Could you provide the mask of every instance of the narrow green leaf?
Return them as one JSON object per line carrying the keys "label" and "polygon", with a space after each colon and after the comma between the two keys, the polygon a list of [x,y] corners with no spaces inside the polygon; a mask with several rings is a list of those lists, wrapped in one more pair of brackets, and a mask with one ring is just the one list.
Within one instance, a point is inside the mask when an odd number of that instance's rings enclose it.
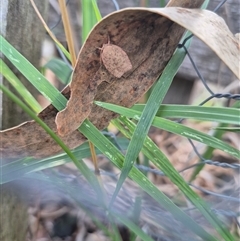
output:
{"label": "narrow green leaf", "polygon": [[60,59],[56,58],[52,58],[51,60],[46,63],[43,67],[43,68],[47,68],[51,70],[64,85],[66,85],[70,82],[70,78],[71,76],[72,70],[69,65],[68,65],[63,61]]}
{"label": "narrow green leaf", "polygon": [[54,132],[33,112],[17,97],[3,85],[0,85],[0,89],[10,98],[22,108],[25,112],[29,114],[29,116],[39,124],[51,137],[51,138],[55,140],[58,144],[68,155],[84,176],[89,182],[93,186],[97,189],[96,190],[100,189],[100,187],[94,174],[92,173],[84,162],[76,159],[76,157],[72,154],[70,150]]}
{"label": "narrow green leaf", "polygon": [[[209,234],[192,219],[187,215],[180,209],[165,195],[155,186],[149,181],[143,173],[133,166],[129,174],[130,178],[135,182],[146,192],[158,202],[164,208],[168,211],[173,214],[174,217],[185,225],[186,227],[199,236],[205,241],[218,241]],[[80,127],[81,132],[105,155],[111,160],[113,164],[117,166],[118,168],[122,168],[123,164],[124,157],[122,153],[106,138],[99,132],[97,130],[95,126],[93,126],[91,122],[86,119]]]}
{"label": "narrow green leaf", "polygon": [[[208,147],[206,151],[202,154],[203,159],[210,159],[212,156],[214,149],[215,148],[209,147]],[[190,178],[190,182],[191,182],[195,179],[198,174],[202,169],[204,166],[205,165],[200,165],[196,167],[196,168],[192,174]],[[220,130],[216,130],[213,134],[213,136],[219,139],[221,139],[224,132]],[[240,108],[240,101],[237,101],[233,104],[232,108]],[[218,127],[223,128],[227,127],[227,124],[223,123],[220,123]],[[240,115],[237,115],[238,119],[240,119]],[[203,160],[201,159],[200,159],[199,162]],[[236,124],[239,125],[239,124],[240,123]]]}
{"label": "narrow green leaf", "polygon": [[[113,205],[114,201],[118,194],[134,163],[142,148],[145,139],[147,134],[155,115],[161,104],[171,84],[174,77],[182,62],[186,55],[186,52],[182,49],[177,49],[168,63],[160,77],[155,84],[154,88],[152,90],[149,98],[139,119],[137,127],[135,130],[127,150],[123,168],[120,175],[116,188],[109,206]],[[190,34],[189,32],[184,36],[188,36]]]}
{"label": "narrow green leaf", "polygon": [[[155,117],[153,120],[152,125],[156,127],[170,132],[176,134],[183,136],[187,138],[192,139],[205,144],[214,148],[222,150],[227,153],[237,158],[240,158],[240,151],[224,142],[214,137],[201,132],[173,121],[168,120],[160,117]],[[141,112],[123,107],[107,103],[99,102],[95,102],[95,104],[96,104],[107,109],[128,117],[138,120],[139,120],[141,113]]]}
{"label": "narrow green leaf", "polygon": [[30,62],[23,56],[10,44],[0,35],[1,51],[17,69],[25,76],[27,80],[29,80],[40,93],[51,102],[54,106],[60,110],[64,108],[67,102],[67,99],[48,81]]}
{"label": "narrow green leaf", "polygon": [[[236,108],[216,107],[195,106],[185,105],[161,105],[159,109],[156,114],[156,116],[160,117],[173,118],[184,118],[200,120],[216,122],[232,124],[237,125],[240,123],[240,110]],[[137,104],[132,107],[133,110],[136,110],[142,112],[142,109],[143,111],[145,105],[141,104]],[[122,113],[122,115],[126,115],[124,114]]]}
{"label": "narrow green leaf", "polygon": [[83,0],[81,1],[82,19],[82,44],[85,41],[89,33],[95,24],[97,23],[97,19],[95,14],[95,10],[94,10],[92,2],[89,0]]}
{"label": "narrow green leaf", "polygon": [[125,225],[139,237],[142,239],[140,240],[147,241],[155,241],[145,233],[144,233],[142,229],[130,220],[125,217],[122,215],[116,214],[117,219],[122,223]]}
{"label": "narrow green leaf", "polygon": [[159,0],[159,4],[161,8],[165,7],[166,3],[165,4],[165,0]]}
{"label": "narrow green leaf", "polygon": [[[232,236],[228,230],[224,227],[213,212],[208,206],[189,186],[185,181],[182,176],[178,173],[167,158],[159,149],[151,139],[147,137],[144,143],[143,150],[142,150],[145,155],[161,170],[167,175],[170,179],[183,193],[201,212],[206,218],[213,226],[217,230],[221,237],[225,238],[225,240],[233,241],[234,240]],[[133,135],[136,125],[125,117],[120,117],[120,118],[112,121],[118,128],[123,134],[129,138]]]}
{"label": "narrow green leaf", "polygon": [[[133,168],[129,175],[138,182],[141,187],[158,201],[162,205],[168,210],[173,213],[176,218],[182,222],[190,229],[196,233],[205,240],[216,240],[210,235],[195,223],[194,220],[190,219],[187,215],[174,205],[172,205],[172,202],[164,195],[153,185],[147,179],[143,179],[144,175],[140,172],[134,168]],[[80,129],[83,132],[88,135],[92,134],[94,138],[91,138],[91,141],[98,140],[98,145],[106,144],[102,148],[108,147],[107,149],[104,149],[104,153],[109,157],[111,157],[112,161],[116,163],[119,159],[115,156],[116,152],[112,152],[109,148],[108,143],[102,135],[100,139],[97,139],[97,135],[101,133],[92,126],[90,122],[85,121],[83,125]],[[52,99],[56,106],[61,106],[57,108],[64,108],[65,104],[65,98],[58,92],[54,92],[50,99]],[[58,102],[53,99],[58,97],[62,100]],[[122,164],[123,156],[122,155],[120,163]],[[117,152],[121,154],[117,149]],[[14,56],[12,60],[14,61]],[[95,144],[97,146],[95,141],[94,145]],[[43,81],[44,83],[44,78]]]}
{"label": "narrow green leaf", "polygon": [[[18,179],[23,176],[29,173],[38,171],[58,166],[63,165],[72,161],[72,160],[65,152],[60,154],[42,159],[26,158],[14,161],[1,166],[1,184],[9,182]],[[79,160],[89,157],[91,154],[89,147],[89,143],[85,142],[80,146],[72,150],[71,151],[74,156]],[[129,142],[126,138],[118,138],[117,141],[119,145],[120,145],[122,150],[126,150],[127,146]],[[96,154],[102,154],[97,148],[96,150]]]}
{"label": "narrow green leaf", "polygon": [[17,77],[11,70],[3,61],[4,60],[0,59],[0,72],[9,82],[15,89],[26,103],[35,113],[39,113],[42,109],[42,108],[40,105],[32,95],[25,87],[22,83]]}
{"label": "narrow green leaf", "polygon": [[215,127],[217,128],[213,128],[211,129],[224,131],[227,132],[225,131],[236,132],[240,132],[240,127]]}
{"label": "narrow green leaf", "polygon": [[95,16],[97,20],[98,23],[102,18],[100,11],[98,7],[97,2],[96,0],[91,0],[95,15]]}

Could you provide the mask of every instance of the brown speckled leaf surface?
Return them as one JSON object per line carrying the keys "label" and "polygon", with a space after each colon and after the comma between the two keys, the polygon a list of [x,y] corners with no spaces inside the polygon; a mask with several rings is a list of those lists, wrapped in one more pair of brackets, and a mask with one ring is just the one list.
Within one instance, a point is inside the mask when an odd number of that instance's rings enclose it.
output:
{"label": "brown speckled leaf surface", "polygon": [[[60,113],[62,118],[58,115],[56,120],[57,124],[61,119],[61,123],[67,130],[61,127],[61,132],[66,134],[79,127],[80,123],[91,113],[92,105],[94,99],[110,102],[126,106],[130,106],[138,100],[149,88],[160,74],[174,51],[181,36],[183,30],[170,21],[154,13],[139,9],[138,11],[129,9],[119,12],[108,17],[108,21],[103,21],[94,28],[80,53],[77,65],[74,72],[74,76],[70,85],[71,91],[71,96],[66,109]],[[129,72],[118,78],[107,70],[100,60],[100,51],[97,47],[102,47],[108,40],[109,35],[111,43],[120,47],[128,56],[133,66]]]}
{"label": "brown speckled leaf surface", "polygon": [[[94,100],[108,102],[124,106],[129,107],[138,101],[141,97],[153,84],[160,75],[171,57],[184,32],[184,28],[164,17],[156,9],[138,8],[133,8],[122,10],[109,15],[96,25],[88,37],[79,54],[76,66],[75,67],[71,84],[65,88],[62,92],[69,100],[66,108],[56,120],[57,122],[61,120],[61,124],[62,140],[67,144],[69,148],[74,148],[87,140],[80,132],[76,130],[83,121],[87,118],[100,130],[106,127],[111,119],[115,118],[116,114],[101,108],[93,104]],[[1,132],[1,142],[0,153],[3,158],[13,158],[27,156],[33,156],[38,158],[58,153],[62,150],[36,122],[30,121],[16,127]],[[110,73],[101,61],[101,47],[108,42],[109,38],[111,43],[121,48],[127,55],[133,67],[119,78]],[[55,119],[58,112],[51,104],[38,115],[42,120],[57,133],[57,129]],[[202,4],[203,0],[196,1],[171,1],[170,6],[174,6],[176,2],[178,6],[194,8],[198,7]]]}

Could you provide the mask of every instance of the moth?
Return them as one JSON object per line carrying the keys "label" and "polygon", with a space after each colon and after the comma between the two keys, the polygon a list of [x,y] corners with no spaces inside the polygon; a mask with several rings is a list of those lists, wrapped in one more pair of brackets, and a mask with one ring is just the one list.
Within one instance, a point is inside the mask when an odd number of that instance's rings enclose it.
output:
{"label": "moth", "polygon": [[123,49],[116,45],[110,43],[110,41],[109,40],[107,44],[103,44],[102,48],[99,49],[101,50],[100,57],[102,62],[107,70],[113,75],[118,78],[121,78],[123,74],[132,69],[132,65],[130,60],[127,54]]}

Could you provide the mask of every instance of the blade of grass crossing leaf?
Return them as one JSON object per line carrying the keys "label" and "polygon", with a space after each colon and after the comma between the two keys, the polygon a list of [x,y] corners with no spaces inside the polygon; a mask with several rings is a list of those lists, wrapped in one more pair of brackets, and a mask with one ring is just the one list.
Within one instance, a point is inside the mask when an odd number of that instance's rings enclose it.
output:
{"label": "blade of grass crossing leaf", "polygon": [[3,61],[4,60],[0,59],[0,72],[9,82],[15,89],[26,103],[35,113],[39,113],[42,109],[42,108],[40,105],[32,95],[26,88],[13,72],[11,70]]}
{"label": "blade of grass crossing leaf", "polygon": [[[18,179],[24,175],[29,173],[38,171],[58,166],[68,163],[72,161],[70,157],[69,157],[65,152],[60,154],[42,159],[38,159],[28,158],[22,159],[2,165],[1,168],[2,173],[0,173],[1,177],[0,179],[1,181],[0,185],[1,184],[12,181]],[[72,152],[72,153],[77,159],[81,159],[89,157],[91,154],[88,142],[85,142],[80,146],[70,151]],[[122,150],[126,150],[128,144],[128,140],[122,138],[117,140],[117,141],[122,148]],[[96,152],[97,154],[101,154],[101,153],[97,148]]]}
{"label": "blade of grass crossing leaf", "polygon": [[26,78],[28,80],[34,85],[36,89],[54,105],[58,110],[62,110],[65,106],[67,102],[67,99],[48,81],[30,62],[23,56],[11,45],[0,35],[1,49],[2,52],[9,60]]}
{"label": "blade of grass crossing leaf", "polygon": [[[205,217],[212,225],[225,240],[234,240],[230,233],[222,224],[211,210],[205,203],[189,186],[182,177],[175,169],[167,158],[159,149],[148,136],[144,143],[143,152],[155,165],[167,175],[170,179],[184,194],[201,212]],[[131,136],[134,132],[136,125],[125,117],[121,117],[117,120],[113,120],[114,124],[117,125],[120,131],[129,138],[131,138]],[[118,121],[123,122],[122,129],[118,122]],[[129,131],[126,130],[125,126],[129,127]]]}
{"label": "blade of grass crossing leaf", "polygon": [[[36,88],[41,93],[48,99],[49,99],[52,104],[59,110],[61,110],[66,107],[67,100],[54,86],[50,84],[42,74],[28,61],[14,48],[1,36],[0,37],[0,43],[2,40],[2,51],[3,53],[13,64]],[[92,185],[96,182],[98,185],[98,189],[96,186],[92,186],[97,189],[94,190],[100,195],[98,196],[103,197],[100,186],[97,180],[98,179],[94,179],[94,182],[86,176],[87,180],[91,181],[91,185]],[[83,172],[84,177],[86,174],[86,169],[84,165],[82,170]],[[80,163],[74,161],[75,164],[79,169],[81,165]],[[59,145],[62,147],[60,144]]]}
{"label": "blade of grass crossing leaf", "polygon": [[118,182],[110,203],[110,208],[112,204],[113,206],[114,201],[118,194],[134,163],[141,150],[146,136],[153,120],[155,115],[157,112],[172,82],[172,81],[186,54],[186,52],[182,49],[177,49],[170,60],[151,92],[150,96],[144,109],[140,117],[140,119],[129,144],[125,158],[124,165],[119,178]]}
{"label": "blade of grass crossing leaf", "polygon": [[[218,241],[209,234],[192,219],[187,215],[179,208],[165,195],[144,176],[144,174],[137,169],[138,168],[133,167],[129,174],[132,179],[146,192],[168,211],[173,214],[174,217],[185,225],[185,226],[204,240]],[[101,132],[97,131],[96,127],[88,120],[83,122],[80,128],[81,132],[105,155],[119,168],[122,168],[123,164],[124,156],[107,138],[103,136]]]}
{"label": "blade of grass crossing leaf", "polygon": [[[41,93],[49,99],[53,106],[59,110],[59,111],[65,108],[67,100],[55,87],[48,82],[44,76],[40,74],[38,70],[28,61],[0,35],[0,43],[2,40],[2,47],[3,45],[2,52],[13,64],[36,88]],[[102,199],[102,204],[104,204],[104,195],[101,188],[95,175],[87,177],[90,172],[86,165],[82,162],[81,164],[74,159],[74,163],[79,169],[86,178],[94,188],[96,192]],[[67,154],[74,158],[71,152],[68,150]],[[56,142],[62,147],[60,143]],[[83,165],[82,170],[81,168],[82,164]]]}
{"label": "blade of grass crossing leaf", "polygon": [[3,85],[0,85],[0,89],[10,98],[20,106],[25,112],[29,114],[29,116],[39,124],[58,144],[68,155],[84,176],[95,189],[99,194],[100,186],[95,176],[88,168],[84,162],[82,161],[77,160],[70,150],[54,132],[33,112],[17,97]]}

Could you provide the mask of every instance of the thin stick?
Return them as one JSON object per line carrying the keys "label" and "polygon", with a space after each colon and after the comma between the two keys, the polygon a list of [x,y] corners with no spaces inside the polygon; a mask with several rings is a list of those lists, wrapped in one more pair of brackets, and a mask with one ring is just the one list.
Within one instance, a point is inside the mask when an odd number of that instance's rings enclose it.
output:
{"label": "thin stick", "polygon": [[67,8],[65,4],[65,0],[59,0],[59,5],[60,7],[63,24],[64,30],[66,37],[69,50],[71,57],[71,61],[73,67],[74,67],[76,63],[76,54],[74,49],[74,45],[72,29],[71,27],[69,18]]}

